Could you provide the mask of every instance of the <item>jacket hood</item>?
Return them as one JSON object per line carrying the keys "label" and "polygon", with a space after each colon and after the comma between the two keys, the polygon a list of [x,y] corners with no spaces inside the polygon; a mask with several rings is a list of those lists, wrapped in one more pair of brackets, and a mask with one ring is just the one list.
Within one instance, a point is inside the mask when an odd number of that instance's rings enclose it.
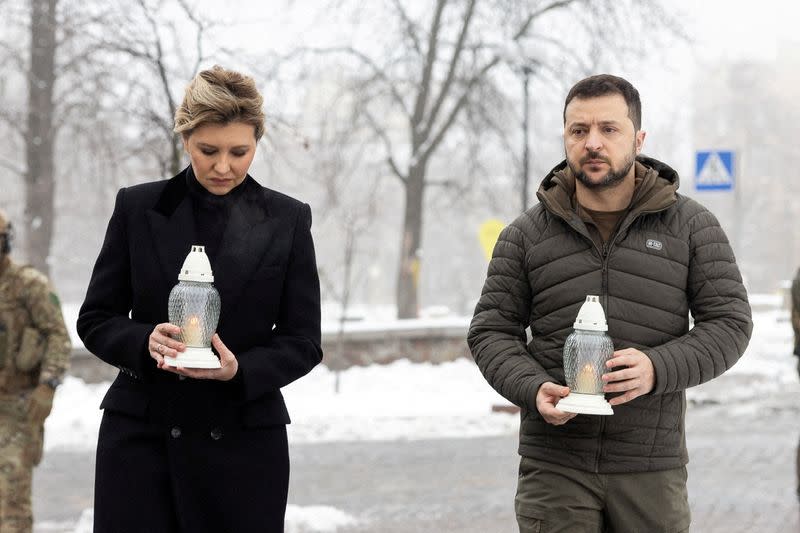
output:
{"label": "jacket hood", "polygon": [[[675,203],[677,190],[679,186],[679,176],[677,172],[665,163],[650,157],[640,155],[635,158],[635,175],[638,183],[631,202],[631,211],[637,213],[645,211],[649,212],[662,210]],[[572,200],[575,192],[575,177],[565,159],[550,171],[541,183],[537,196],[542,204],[550,211],[569,221],[575,214]]]}

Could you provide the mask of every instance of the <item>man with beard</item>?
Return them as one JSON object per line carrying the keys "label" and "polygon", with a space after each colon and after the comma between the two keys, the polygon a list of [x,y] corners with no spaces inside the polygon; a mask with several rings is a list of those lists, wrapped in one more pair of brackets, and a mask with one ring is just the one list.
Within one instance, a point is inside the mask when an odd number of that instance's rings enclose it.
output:
{"label": "man with beard", "polygon": [[[679,175],[664,163],[640,154],[646,134],[641,129],[641,105],[638,92],[627,80],[611,75],[596,75],[578,82],[567,95],[563,114],[565,159],[545,177],[537,194],[540,201],[505,228],[498,239],[467,338],[473,355],[486,380],[503,396],[521,408],[520,463],[515,509],[521,532],[684,532],[690,527],[686,466],[688,459],[684,432],[685,390],[719,376],[739,359],[748,343],[753,325],[746,293],[729,242],[714,216],[698,203],[678,193]],[[580,307],[587,295],[599,295],[615,350],[602,379],[614,416],[577,415],[558,409],[558,401],[571,393],[565,384],[562,352]]]}

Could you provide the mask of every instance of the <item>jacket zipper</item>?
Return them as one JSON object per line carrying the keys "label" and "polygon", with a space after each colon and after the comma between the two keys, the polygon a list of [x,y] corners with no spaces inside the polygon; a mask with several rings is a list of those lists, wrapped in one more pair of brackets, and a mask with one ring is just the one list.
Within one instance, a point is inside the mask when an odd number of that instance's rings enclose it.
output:
{"label": "jacket zipper", "polygon": [[[608,307],[608,260],[610,248],[607,240],[603,244],[601,252],[601,297],[603,301],[603,307],[607,318],[609,316]],[[598,436],[597,451],[595,459],[595,472],[599,472],[599,465],[602,452],[605,426],[605,417],[600,417],[600,427]],[[609,242],[613,243],[618,233],[615,233]]]}
{"label": "jacket zipper", "polygon": [[603,307],[607,317],[609,313],[608,310],[608,268],[609,246],[608,241],[603,243],[601,251],[601,293],[603,300]]}
{"label": "jacket zipper", "polygon": [[[600,253],[601,259],[601,297],[606,315],[608,317],[608,265],[609,257],[618,236],[629,228],[637,218],[645,214],[649,214],[658,212],[664,209],[641,211],[625,223],[619,227],[609,240],[604,243],[602,247],[598,247],[595,241],[570,220],[553,211],[548,209],[552,214],[557,216],[563,220],[579,234],[589,241],[596,250]],[[605,417],[601,417],[598,438],[598,443],[594,467],[594,472],[599,473],[599,466],[603,445],[603,439],[605,428]]]}
{"label": "jacket zipper", "polygon": [[[604,242],[601,251],[601,291],[604,310],[607,318],[609,316],[608,265],[610,254],[616,241],[620,234],[627,230],[633,223],[637,219],[644,214],[656,212],[658,211],[641,211],[623,225],[621,225],[608,241]],[[606,418],[600,416],[600,430],[599,430],[597,451],[595,461],[595,472],[599,472],[599,465],[602,452]]]}

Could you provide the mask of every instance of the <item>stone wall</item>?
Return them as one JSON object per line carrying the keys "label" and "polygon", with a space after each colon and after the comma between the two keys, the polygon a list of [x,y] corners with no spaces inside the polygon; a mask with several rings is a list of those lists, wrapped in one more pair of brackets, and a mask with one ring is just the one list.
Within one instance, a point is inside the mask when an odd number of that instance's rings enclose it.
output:
{"label": "stone wall", "polygon": [[[407,359],[413,362],[430,362],[435,364],[454,360],[463,357],[471,358],[466,342],[467,324],[450,321],[440,325],[420,324],[416,321],[406,321],[382,328],[358,329],[358,325],[353,325],[340,336],[337,331],[323,330],[323,363],[330,368],[341,370],[354,366],[364,366],[372,364],[387,364],[399,359]],[[117,373],[117,369],[92,356],[84,347],[74,349],[70,373],[88,382],[96,382],[114,379]]]}
{"label": "stone wall", "polygon": [[397,327],[344,332],[340,344],[338,333],[324,332],[323,339],[324,364],[331,368],[344,369],[353,366],[363,366],[371,364],[387,364],[399,359],[407,359],[413,362],[423,362],[440,363],[454,360],[460,357],[471,357],[466,342],[467,328],[457,325],[427,326],[412,326],[405,327]]}

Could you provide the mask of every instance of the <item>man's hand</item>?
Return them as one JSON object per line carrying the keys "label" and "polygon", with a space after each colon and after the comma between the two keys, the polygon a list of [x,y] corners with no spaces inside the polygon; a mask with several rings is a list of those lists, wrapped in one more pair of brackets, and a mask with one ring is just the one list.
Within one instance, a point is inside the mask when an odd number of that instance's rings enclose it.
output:
{"label": "man's hand", "polygon": [[610,369],[620,367],[624,368],[603,374],[602,379],[605,383],[603,391],[607,393],[612,392],[620,392],[625,393],[609,400],[610,405],[620,405],[648,393],[654,388],[655,382],[654,368],[651,360],[645,353],[633,348],[614,351],[612,358],[605,365]]}
{"label": "man's hand", "polygon": [[536,405],[539,412],[545,421],[553,425],[562,425],[576,416],[576,414],[562,411],[556,408],[556,405],[560,399],[567,396],[570,391],[568,387],[563,386],[550,382],[545,382],[538,390],[536,398]]}
{"label": "man's hand", "polygon": [[50,412],[53,404],[54,390],[49,384],[39,384],[33,391],[28,399],[28,405],[27,412],[28,420],[34,425],[42,425]]}

